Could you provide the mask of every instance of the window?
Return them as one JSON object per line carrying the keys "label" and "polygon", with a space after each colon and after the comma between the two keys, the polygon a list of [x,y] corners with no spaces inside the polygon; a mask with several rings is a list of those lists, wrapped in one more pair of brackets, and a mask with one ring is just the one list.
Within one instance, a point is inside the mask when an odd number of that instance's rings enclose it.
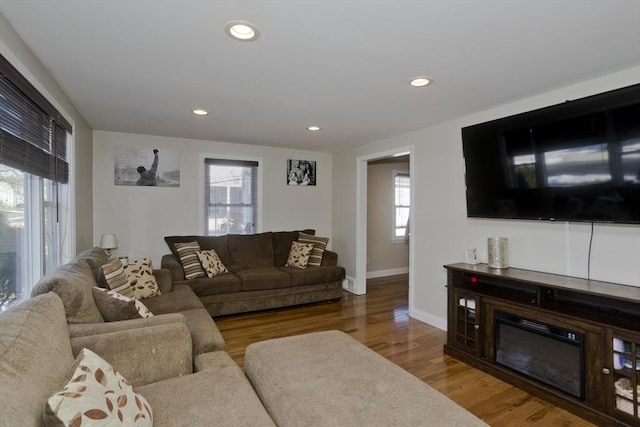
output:
{"label": "window", "polygon": [[394,172],[394,232],[393,236],[394,240],[400,240],[405,238],[409,218],[410,208],[410,177],[408,173],[404,172]]}
{"label": "window", "polygon": [[257,162],[220,159],[205,159],[205,222],[207,235],[244,234],[254,234],[257,219]]}
{"label": "window", "polygon": [[32,287],[40,277],[60,264],[68,209],[68,190],[69,166],[67,162],[67,139],[72,127],[57,111],[4,57],[0,54],[0,311],[28,297]]}

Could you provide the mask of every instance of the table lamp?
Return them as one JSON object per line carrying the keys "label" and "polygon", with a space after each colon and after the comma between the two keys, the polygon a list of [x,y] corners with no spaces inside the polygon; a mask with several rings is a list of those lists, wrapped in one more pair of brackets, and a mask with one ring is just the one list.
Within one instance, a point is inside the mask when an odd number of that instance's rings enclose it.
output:
{"label": "table lamp", "polygon": [[115,234],[102,234],[100,241],[100,248],[105,249],[109,259],[112,260],[112,255],[111,253],[112,249],[117,249],[118,245],[117,242],[117,238]]}

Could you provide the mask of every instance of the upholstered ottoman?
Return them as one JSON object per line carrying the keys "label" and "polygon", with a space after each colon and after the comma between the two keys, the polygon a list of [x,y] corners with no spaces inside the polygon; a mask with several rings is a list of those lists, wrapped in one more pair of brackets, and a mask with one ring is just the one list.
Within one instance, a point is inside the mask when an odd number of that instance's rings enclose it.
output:
{"label": "upholstered ottoman", "polygon": [[412,426],[487,426],[482,421],[414,376],[342,332],[338,331],[327,331],[264,341],[249,345],[246,350],[244,368],[265,407],[278,426]]}

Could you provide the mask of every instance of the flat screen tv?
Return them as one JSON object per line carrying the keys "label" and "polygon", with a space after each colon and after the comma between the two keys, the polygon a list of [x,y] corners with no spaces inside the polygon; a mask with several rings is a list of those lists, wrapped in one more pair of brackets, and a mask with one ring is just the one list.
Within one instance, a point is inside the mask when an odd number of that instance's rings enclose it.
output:
{"label": "flat screen tv", "polygon": [[492,121],[463,128],[462,134],[465,169],[467,210],[468,217],[597,222],[640,224],[640,84]]}

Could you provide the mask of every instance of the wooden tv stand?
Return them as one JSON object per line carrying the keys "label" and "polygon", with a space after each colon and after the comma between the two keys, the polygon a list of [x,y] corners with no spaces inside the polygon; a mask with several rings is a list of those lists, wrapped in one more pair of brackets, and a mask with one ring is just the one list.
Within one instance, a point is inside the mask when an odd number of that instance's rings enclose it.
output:
{"label": "wooden tv stand", "polygon": [[[600,425],[640,425],[640,287],[630,286],[513,268],[500,270],[488,268],[486,264],[472,265],[460,263],[447,265],[448,309],[447,343],[444,347],[445,353]],[[582,398],[576,397],[496,363],[494,316],[495,311],[511,313],[533,321],[569,329],[584,335],[584,389]]]}

